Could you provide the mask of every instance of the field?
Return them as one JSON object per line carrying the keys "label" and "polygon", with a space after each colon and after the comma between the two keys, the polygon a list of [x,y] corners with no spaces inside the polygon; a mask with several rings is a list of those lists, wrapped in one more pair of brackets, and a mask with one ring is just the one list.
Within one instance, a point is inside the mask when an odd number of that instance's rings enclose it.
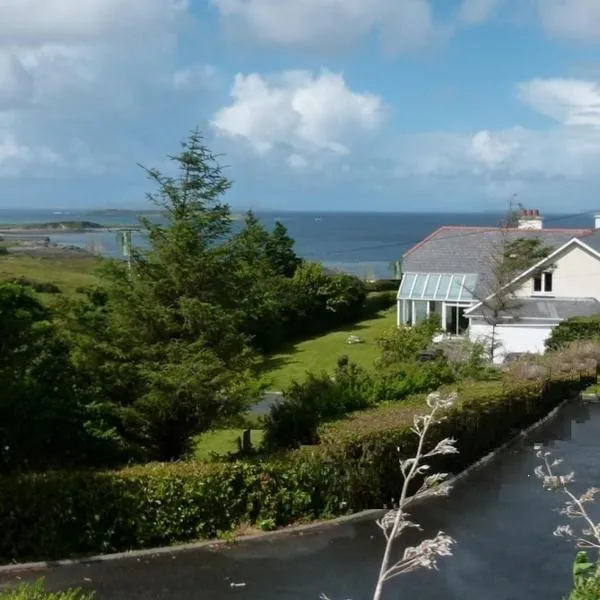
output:
{"label": "field", "polygon": [[[22,277],[38,283],[52,283],[56,285],[62,294],[69,296],[76,294],[77,288],[93,285],[98,282],[93,270],[100,264],[100,260],[91,256],[66,255],[62,257],[36,257],[28,255],[14,254],[0,255],[0,281]],[[50,301],[59,294],[40,294],[43,299]]]}
{"label": "field", "polygon": [[[367,368],[371,367],[379,355],[379,349],[375,341],[395,326],[396,308],[390,308],[369,319],[314,338],[299,342],[290,346],[285,350],[270,357],[265,361],[264,372],[269,377],[270,389],[281,391],[294,379],[301,380],[307,371],[319,372],[323,370],[332,372],[339,356],[345,354],[353,361]],[[349,335],[355,335],[361,338],[362,343],[356,344],[347,344]]]}

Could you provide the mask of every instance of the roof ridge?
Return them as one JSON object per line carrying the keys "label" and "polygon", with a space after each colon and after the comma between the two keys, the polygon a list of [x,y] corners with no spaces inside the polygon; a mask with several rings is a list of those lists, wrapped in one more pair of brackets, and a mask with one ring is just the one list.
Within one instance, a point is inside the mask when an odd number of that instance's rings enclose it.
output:
{"label": "roof ridge", "polygon": [[[406,257],[433,239],[441,232],[450,230],[459,231],[487,232],[498,231],[504,228],[497,226],[480,226],[458,225],[442,225],[406,251],[402,257]],[[505,229],[511,232],[520,232],[524,234],[538,234],[546,232],[555,233],[572,233],[574,237],[584,237],[589,234],[594,233],[595,230],[591,230],[587,228],[545,228],[537,230],[535,229],[521,229],[515,227]]]}

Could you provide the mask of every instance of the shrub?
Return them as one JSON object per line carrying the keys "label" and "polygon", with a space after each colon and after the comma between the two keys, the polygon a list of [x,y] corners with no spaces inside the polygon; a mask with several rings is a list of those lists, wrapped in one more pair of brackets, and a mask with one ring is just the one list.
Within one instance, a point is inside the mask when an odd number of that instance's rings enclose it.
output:
{"label": "shrub", "polygon": [[[401,479],[397,477],[398,458],[411,456],[416,438],[410,430],[414,415],[422,413],[422,398],[413,397],[404,401],[359,412],[341,421],[320,426],[317,433],[322,443],[304,447],[267,460],[239,461],[219,464],[187,463],[153,464],[116,471],[51,472],[0,478],[0,556],[3,561],[55,558],[156,546],[220,536],[247,522],[265,528],[282,526],[301,519],[321,518],[388,504],[398,496]],[[458,404],[447,412],[448,420],[432,429],[431,445],[446,437],[454,437],[462,453],[441,458],[440,464],[432,464],[432,469],[453,473],[461,469],[510,438],[514,431],[534,422],[569,395],[587,386],[590,382],[573,372],[553,375],[553,380],[468,383],[461,386]],[[586,373],[592,380],[595,373]]]}
{"label": "shrub", "polygon": [[401,363],[414,360],[430,346],[433,337],[439,329],[439,322],[435,315],[412,327],[405,326],[395,327],[386,335],[377,341],[381,350],[381,354],[378,364],[379,367],[384,368],[397,363]]}
{"label": "shrub", "polygon": [[0,245],[0,256],[4,256],[9,254],[9,251],[7,247],[2,245]]}
{"label": "shrub", "polygon": [[57,294],[61,293],[60,288],[55,284],[51,282],[42,282],[21,276],[20,277],[14,278],[8,281],[11,283],[29,288],[36,292],[40,293]]}
{"label": "shrub", "polygon": [[363,315],[363,308],[367,294],[364,282],[354,276],[343,274],[328,274],[320,263],[303,262],[296,270],[290,282],[290,295],[293,300],[291,306],[284,308],[284,318],[287,324],[286,330],[288,338],[303,337],[324,331],[359,320]]}
{"label": "shrub", "polygon": [[426,392],[434,391],[444,384],[453,382],[455,378],[453,371],[444,360],[437,360],[423,363],[409,362],[396,365],[392,368],[379,372],[373,379],[373,397],[377,402],[386,401],[398,401],[410,395]]}
{"label": "shrub", "polygon": [[579,340],[600,340],[600,315],[588,317],[575,317],[559,323],[552,331],[545,344],[547,349],[552,350],[557,350],[565,347],[571,342]]}
{"label": "shrub", "polygon": [[378,291],[369,293],[366,298],[364,304],[363,312],[365,316],[369,316],[374,315],[380,311],[388,309],[396,303],[397,292],[393,291]]}
{"label": "shrub", "polygon": [[595,564],[591,562],[585,551],[579,551],[573,565],[573,570],[574,588],[569,596],[568,600],[596,600],[600,599],[600,568]]}
{"label": "shrub", "polygon": [[269,450],[297,447],[304,444],[315,444],[318,440],[316,433],[319,424],[342,416],[350,412],[369,406],[371,402],[370,386],[371,381],[368,375],[356,365],[348,362],[347,357],[341,357],[332,379],[325,371],[319,375],[309,374],[303,383],[294,382],[284,393],[285,402],[274,406],[264,422],[265,428],[264,447]]}
{"label": "shrub", "polygon": [[13,589],[0,591],[0,600],[92,600],[95,594],[84,594],[81,590],[77,589],[51,593],[44,590],[43,580],[39,580],[33,584],[27,583],[22,583]]}

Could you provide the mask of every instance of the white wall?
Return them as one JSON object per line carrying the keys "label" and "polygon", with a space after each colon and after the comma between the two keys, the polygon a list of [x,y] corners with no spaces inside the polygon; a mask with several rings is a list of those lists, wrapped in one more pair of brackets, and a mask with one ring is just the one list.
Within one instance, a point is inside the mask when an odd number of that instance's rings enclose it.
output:
{"label": "white wall", "polygon": [[[553,290],[550,296],[584,298],[591,297],[600,299],[600,259],[580,246],[573,246],[557,256],[553,263]],[[519,286],[515,291],[517,297],[530,297],[533,293],[533,278],[530,278]]]}
{"label": "white wall", "polygon": [[[551,324],[537,325],[520,323],[513,325],[497,325],[495,333],[495,343],[499,346],[494,358],[495,363],[502,363],[505,355],[514,352],[544,353],[544,341],[549,337],[553,328]],[[471,340],[490,344],[492,335],[492,326],[484,322],[471,320],[469,331],[469,336]]]}

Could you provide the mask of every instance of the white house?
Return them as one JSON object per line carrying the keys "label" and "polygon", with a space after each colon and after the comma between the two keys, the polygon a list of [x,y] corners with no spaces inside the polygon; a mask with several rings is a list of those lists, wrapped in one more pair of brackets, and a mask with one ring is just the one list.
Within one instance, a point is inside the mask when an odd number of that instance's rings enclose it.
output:
{"label": "white house", "polygon": [[[501,362],[508,353],[543,352],[544,343],[554,326],[564,319],[600,313],[600,214],[595,218],[594,229],[559,229],[543,228],[543,220],[538,211],[522,211],[518,227],[507,231],[499,228],[465,227],[442,227],[405,253],[403,260],[404,274],[397,297],[397,324],[416,324],[432,313],[440,314],[443,331],[449,336],[467,336],[474,340],[490,340],[493,336],[498,349],[494,361]],[[494,260],[506,235],[510,239],[533,237],[539,238],[544,246],[552,248],[551,254],[509,283],[511,295],[518,299],[510,314],[490,316],[491,295]]]}

